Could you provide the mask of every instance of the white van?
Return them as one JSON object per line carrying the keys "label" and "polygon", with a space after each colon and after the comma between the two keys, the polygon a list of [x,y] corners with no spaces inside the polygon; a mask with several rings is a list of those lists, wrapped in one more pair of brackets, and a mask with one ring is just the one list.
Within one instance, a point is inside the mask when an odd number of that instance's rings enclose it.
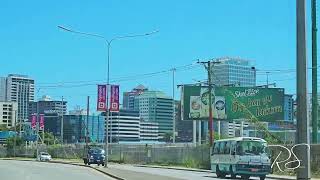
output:
{"label": "white van", "polygon": [[267,174],[269,174],[271,170],[271,161],[266,141],[260,138],[250,137],[239,137],[235,138],[219,140],[215,141],[211,150],[211,170],[216,173],[218,178],[225,178],[226,175],[231,175],[232,180],[238,175],[240,175],[242,179],[248,179],[252,176],[260,177],[260,180],[264,180]]}

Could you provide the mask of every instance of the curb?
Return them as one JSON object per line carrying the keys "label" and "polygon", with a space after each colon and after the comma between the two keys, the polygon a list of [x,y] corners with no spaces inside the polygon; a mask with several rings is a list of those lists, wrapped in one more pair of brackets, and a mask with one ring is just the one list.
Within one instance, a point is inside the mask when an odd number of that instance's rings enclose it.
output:
{"label": "curb", "polygon": [[[169,169],[178,170],[185,171],[202,172],[211,173],[211,171],[209,170],[193,169],[181,168],[177,167],[173,167],[159,166],[154,166],[150,165],[152,166],[146,165],[135,165],[133,166],[140,167],[156,168],[165,169]],[[287,178],[279,176],[274,175],[270,176],[267,175],[266,177],[270,179],[285,180],[291,180],[295,179],[295,177],[289,178]]]}
{"label": "curb", "polygon": [[[41,162],[44,163],[49,163],[64,164],[76,166],[90,168],[99,172],[103,174],[118,180],[126,180],[122,178],[109,173],[102,170],[98,169],[94,167],[88,166],[81,164],[74,163],[70,162],[56,161],[49,161],[45,162]],[[31,160],[25,159],[21,159],[5,158],[1,158],[0,160],[7,160],[24,161],[31,161],[38,162],[38,161],[30,159]],[[40,160],[39,162],[41,163]]]}
{"label": "curb", "polygon": [[140,165],[133,165],[137,167],[142,167],[155,168],[170,169],[176,170],[187,171],[198,172],[202,172],[211,173],[211,172],[210,170],[194,169],[182,168],[174,167],[158,166],[141,165]]}

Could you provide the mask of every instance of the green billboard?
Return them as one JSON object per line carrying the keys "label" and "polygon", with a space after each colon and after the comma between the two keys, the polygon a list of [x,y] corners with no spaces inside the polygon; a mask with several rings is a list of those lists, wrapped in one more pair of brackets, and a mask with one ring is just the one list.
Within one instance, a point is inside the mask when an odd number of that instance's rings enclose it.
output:
{"label": "green billboard", "polygon": [[[212,90],[212,101],[213,119],[227,120],[248,119],[254,118],[263,121],[267,121],[284,120],[284,88],[260,88],[252,87],[254,88],[246,87],[214,87]],[[182,120],[208,120],[209,112],[209,92],[208,87],[187,85],[182,86],[181,101],[182,106],[181,108]]]}

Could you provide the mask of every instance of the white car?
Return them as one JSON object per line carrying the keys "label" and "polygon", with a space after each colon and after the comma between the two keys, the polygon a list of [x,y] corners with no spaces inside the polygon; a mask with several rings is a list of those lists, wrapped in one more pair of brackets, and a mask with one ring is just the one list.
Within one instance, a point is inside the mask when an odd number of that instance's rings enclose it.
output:
{"label": "white car", "polygon": [[37,161],[51,161],[52,159],[51,155],[45,152],[40,152],[40,154],[39,154],[37,159],[39,160]]}

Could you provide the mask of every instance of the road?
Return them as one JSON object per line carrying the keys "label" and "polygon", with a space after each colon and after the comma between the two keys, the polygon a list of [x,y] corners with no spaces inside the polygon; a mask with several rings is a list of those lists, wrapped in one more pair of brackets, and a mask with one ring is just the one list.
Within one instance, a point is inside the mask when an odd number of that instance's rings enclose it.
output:
{"label": "road", "polygon": [[[132,180],[141,179],[149,179],[147,178],[142,178],[144,177],[152,175],[154,180],[155,179],[163,179],[165,178],[163,177],[168,177],[164,179],[171,179],[179,180],[183,179],[188,180],[214,180],[218,179],[220,180],[222,179],[216,177],[215,173],[204,172],[186,171],[170,169],[151,168],[149,167],[139,167],[132,165],[125,165],[113,164],[109,166],[109,172],[114,174],[118,174],[124,178],[125,179]],[[260,178],[252,177],[251,180],[259,179]],[[232,179],[227,176],[226,180],[227,179]],[[131,172],[135,172],[137,174],[135,174]],[[159,176],[159,178],[156,177]],[[237,178],[240,179],[240,177]],[[265,179],[268,180],[268,178]],[[127,176],[125,175],[128,174]]]}
{"label": "road", "polygon": [[113,179],[99,172],[89,168],[69,165],[39,162],[24,161],[0,160],[0,172],[1,180],[109,180]]}

